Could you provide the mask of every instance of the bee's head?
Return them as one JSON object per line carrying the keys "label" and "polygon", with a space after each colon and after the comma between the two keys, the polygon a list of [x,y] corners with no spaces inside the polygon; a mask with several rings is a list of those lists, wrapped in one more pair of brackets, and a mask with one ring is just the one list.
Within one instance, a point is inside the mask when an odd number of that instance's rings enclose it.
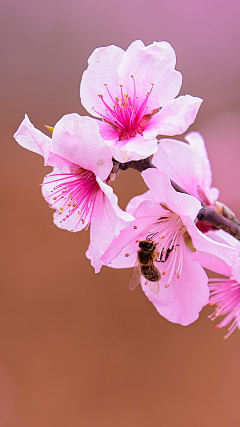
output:
{"label": "bee's head", "polygon": [[150,250],[154,248],[155,246],[154,242],[150,240],[143,240],[145,241],[140,241],[139,244],[139,248],[141,248],[150,249]]}

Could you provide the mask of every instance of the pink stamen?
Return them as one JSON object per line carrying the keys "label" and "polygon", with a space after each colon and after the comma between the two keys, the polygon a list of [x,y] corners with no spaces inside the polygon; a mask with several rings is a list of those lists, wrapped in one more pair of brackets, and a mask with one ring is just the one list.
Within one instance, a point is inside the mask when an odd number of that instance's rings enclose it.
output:
{"label": "pink stamen", "polygon": [[209,279],[210,297],[209,301],[209,305],[216,305],[215,311],[208,317],[213,320],[220,316],[225,316],[220,323],[216,326],[218,330],[230,324],[228,328],[228,333],[224,337],[225,339],[229,337],[233,332],[240,324],[240,284],[232,278],[228,279],[221,278],[223,279]]}
{"label": "pink stamen", "polygon": [[[91,220],[96,198],[97,192],[101,190],[96,180],[95,173],[81,169],[75,172],[59,174],[52,174],[46,177],[47,180],[41,185],[47,185],[57,183],[53,190],[51,195],[47,196],[46,198],[51,200],[51,207],[58,203],[59,214],[61,214],[68,209],[68,214],[59,222],[65,221],[77,211],[79,217],[73,230],[76,229],[80,222],[85,223],[86,221],[86,229],[90,224]],[[61,178],[55,179],[48,181],[49,177],[61,176]]]}
{"label": "pink stamen", "polygon": [[135,81],[134,76],[131,76],[133,81],[133,100],[127,95],[129,94],[124,94],[123,87],[124,86],[120,85],[121,101],[117,98],[114,99],[109,89],[107,84],[105,84],[106,89],[109,96],[113,104],[112,108],[104,101],[103,95],[98,95],[102,101],[107,113],[101,113],[97,111],[93,108],[96,113],[101,115],[103,120],[110,123],[119,134],[119,140],[121,141],[136,136],[136,134],[142,133],[146,125],[151,117],[150,117],[145,121],[140,122],[147,113],[148,115],[147,106],[148,99],[153,89],[153,84],[142,103],[138,105],[136,93],[136,85]]}

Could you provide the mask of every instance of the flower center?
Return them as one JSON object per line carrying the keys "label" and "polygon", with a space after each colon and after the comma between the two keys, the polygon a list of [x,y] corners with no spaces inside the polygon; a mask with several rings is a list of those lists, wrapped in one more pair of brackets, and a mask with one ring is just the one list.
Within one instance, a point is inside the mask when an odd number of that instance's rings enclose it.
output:
{"label": "flower center", "polygon": [[183,261],[183,246],[186,245],[185,240],[186,235],[188,236],[187,230],[182,221],[180,217],[174,213],[166,211],[166,216],[159,219],[149,231],[150,235],[149,234],[150,240],[153,236],[154,241],[157,245],[157,257],[156,261],[160,262],[164,262],[168,261],[166,265],[166,269],[162,273],[163,275],[168,274],[168,281],[165,287],[169,287],[174,273],[179,279],[182,273]]}
{"label": "flower center", "polygon": [[[76,225],[74,227],[72,231],[79,225],[80,221],[84,224],[86,223],[86,229],[89,227],[91,220],[97,193],[100,189],[100,188],[96,180],[95,174],[91,171],[80,168],[74,172],[67,173],[51,174],[46,176],[46,180],[42,185],[50,186],[51,190],[50,196],[44,197],[50,201],[50,207],[56,207],[58,214],[63,216],[60,223],[69,219],[73,215],[77,213]],[[49,181],[52,177],[54,179]]]}
{"label": "flower center", "polygon": [[136,91],[136,86],[134,76],[131,76],[133,83],[133,98],[129,97],[129,95],[123,92],[123,86],[120,84],[121,100],[117,97],[113,98],[106,83],[105,86],[112,102],[112,107],[105,102],[103,95],[98,95],[101,99],[106,110],[104,114],[99,113],[93,108],[96,113],[101,115],[102,119],[113,127],[119,134],[119,140],[125,140],[136,136],[136,134],[142,134],[143,131],[153,115],[157,113],[160,109],[156,109],[150,114],[148,114],[148,108],[147,103],[153,89],[154,84],[152,82],[152,86],[150,90],[146,95],[144,100],[140,104]]}

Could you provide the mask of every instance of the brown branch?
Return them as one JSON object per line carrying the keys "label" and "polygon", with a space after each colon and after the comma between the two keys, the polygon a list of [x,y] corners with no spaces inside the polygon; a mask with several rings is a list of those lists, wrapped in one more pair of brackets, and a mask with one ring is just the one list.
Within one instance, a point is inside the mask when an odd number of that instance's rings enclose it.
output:
{"label": "brown branch", "polygon": [[[225,231],[233,236],[240,241],[240,223],[237,219],[232,211],[224,205],[222,204],[221,214],[213,208],[201,202],[202,206],[197,216],[198,221],[203,222],[211,226],[212,229],[221,229]],[[119,170],[126,170],[132,168],[137,170],[141,172],[149,168],[156,168],[151,161],[150,157],[142,160],[136,161],[131,161],[127,163],[119,163],[114,161]],[[189,194],[177,184],[171,180],[171,184],[175,190],[182,193]]]}
{"label": "brown branch", "polygon": [[240,226],[236,223],[228,219],[212,208],[202,203],[202,208],[199,212],[197,216],[197,219],[211,225],[213,229],[221,229],[225,231],[233,236],[239,240],[240,240]]}

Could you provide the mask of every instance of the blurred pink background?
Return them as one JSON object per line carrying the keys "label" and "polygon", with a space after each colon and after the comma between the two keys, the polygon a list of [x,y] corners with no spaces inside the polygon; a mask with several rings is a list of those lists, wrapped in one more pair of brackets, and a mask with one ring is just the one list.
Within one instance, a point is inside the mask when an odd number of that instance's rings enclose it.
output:
{"label": "blurred pink background", "polygon": [[[177,52],[177,69],[183,73],[184,81],[181,92],[205,98],[195,123],[189,130],[199,130],[205,138],[214,173],[214,185],[220,188],[220,198],[240,216],[240,120],[240,53],[240,1],[206,0],[123,0],[119,2],[108,0],[70,0],[66,1],[48,0],[3,0],[0,5],[1,59],[1,124],[2,194],[1,246],[2,278],[0,288],[0,427],[124,427],[207,427],[240,427],[239,393],[240,373],[240,331],[236,331],[227,341],[223,340],[224,331],[216,331],[207,316],[212,310],[206,307],[197,322],[187,328],[172,324],[161,318],[139,288],[133,293],[128,291],[129,270],[117,271],[105,268],[96,276],[84,255],[89,240],[88,231],[75,234],[57,229],[52,222],[52,211],[41,197],[39,184],[50,169],[43,167],[42,158],[18,146],[12,138],[26,112],[35,126],[47,133],[44,124],[53,126],[65,113],[76,112],[86,114],[79,100],[79,84],[89,56],[96,47],[115,44],[125,49],[134,40],[140,37],[146,44],[167,39]],[[119,176],[114,186],[123,209],[131,196],[143,192],[144,186],[137,171],[127,171]]]}

